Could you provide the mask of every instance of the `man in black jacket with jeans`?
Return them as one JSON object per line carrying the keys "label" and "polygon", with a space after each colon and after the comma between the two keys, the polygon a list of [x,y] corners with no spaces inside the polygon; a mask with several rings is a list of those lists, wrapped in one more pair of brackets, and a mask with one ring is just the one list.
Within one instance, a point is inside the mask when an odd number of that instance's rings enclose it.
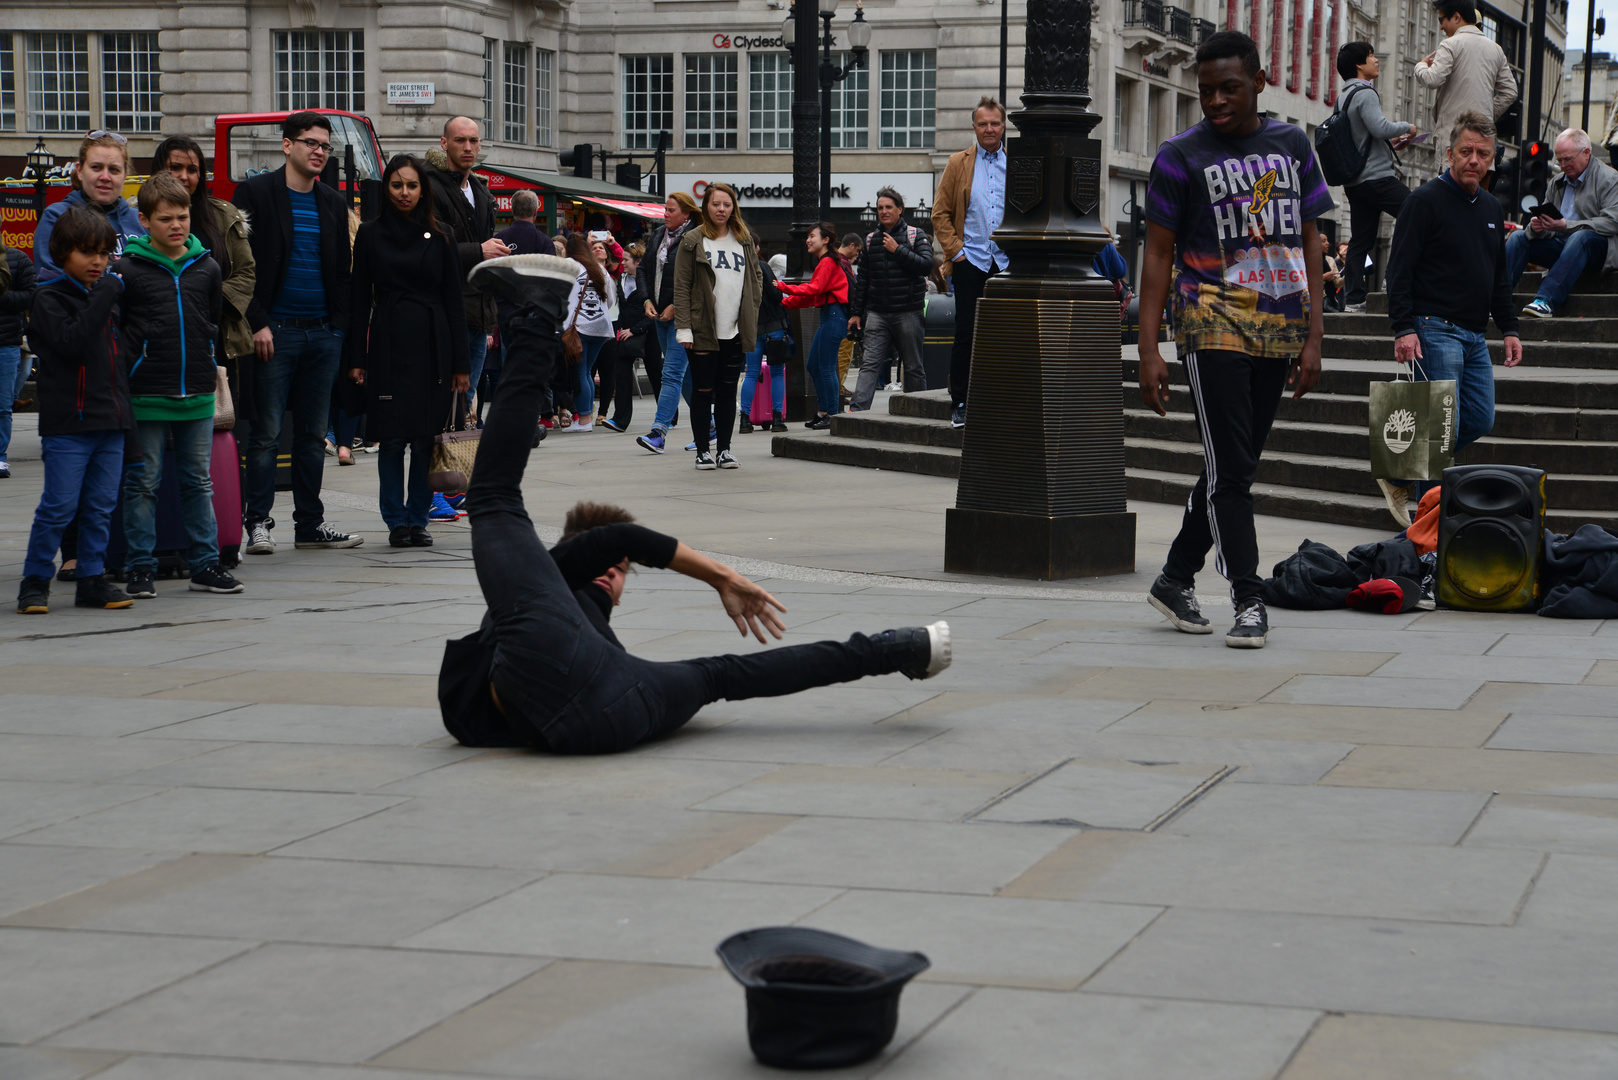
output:
{"label": "man in black jacket with jeans", "polygon": [[908,393],[927,389],[923,355],[924,335],[922,313],[926,297],[926,278],[933,268],[932,244],[926,234],[903,223],[904,198],[895,188],[885,187],[878,192],[876,206],[880,227],[865,240],[863,264],[851,290],[849,328],[863,330],[863,361],[850,408],[854,411],[868,410],[890,354],[896,353],[902,362],[904,391]]}
{"label": "man in black jacket with jeans", "polygon": [[284,167],[246,180],[236,188],[233,202],[247,213],[256,272],[254,295],[247,312],[254,344],[251,428],[246,444],[245,552],[258,555],[273,554],[276,545],[271,532],[278,448],[284,414],[290,409],[293,421],[291,456],[295,543],[298,548],[352,548],[364,541],[325,524],[321,491],[331,396],[349,319],[351,253],[345,200],[336,190],[317,181],[332,151],[331,122],[316,112],[298,112],[283,122]]}
{"label": "man in black jacket with jeans", "polygon": [[[1494,419],[1493,368],[1485,335],[1491,314],[1504,336],[1505,365],[1512,368],[1523,360],[1518,317],[1512,303],[1513,282],[1507,264],[1504,214],[1499,201],[1480,186],[1494,159],[1496,127],[1479,113],[1461,113],[1451,134],[1447,171],[1413,192],[1399,214],[1389,258],[1388,297],[1396,361],[1413,366],[1416,380],[1454,380],[1457,384],[1459,410],[1454,450],[1458,452],[1492,430]],[[1436,483],[1377,480],[1396,523],[1407,529],[1411,523],[1406,503]]]}

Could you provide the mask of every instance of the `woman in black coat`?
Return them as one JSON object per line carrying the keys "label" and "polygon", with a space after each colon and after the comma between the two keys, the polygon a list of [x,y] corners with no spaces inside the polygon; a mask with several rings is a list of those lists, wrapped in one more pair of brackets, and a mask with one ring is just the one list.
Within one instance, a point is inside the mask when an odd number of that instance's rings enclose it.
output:
{"label": "woman in black coat", "polygon": [[[364,387],[368,437],[380,443],[378,466],[381,511],[394,547],[432,545],[426,526],[433,497],[427,480],[434,436],[450,425],[456,392],[468,390],[470,366],[459,256],[451,236],[435,222],[430,197],[426,197],[426,165],[412,155],[393,157],[383,174],[384,199],[379,217],[359,227],[353,250],[351,325],[344,347],[349,378]],[[407,483],[403,458],[408,447],[411,461]]]}

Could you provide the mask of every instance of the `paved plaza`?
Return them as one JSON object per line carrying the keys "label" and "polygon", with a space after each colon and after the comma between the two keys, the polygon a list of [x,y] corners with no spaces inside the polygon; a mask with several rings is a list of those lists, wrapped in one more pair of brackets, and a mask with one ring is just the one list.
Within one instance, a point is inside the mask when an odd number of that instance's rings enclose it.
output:
{"label": "paved plaza", "polygon": [[[548,1080],[707,1080],[774,1075],[749,1056],[742,991],[718,965],[714,945],[738,929],[798,922],[929,955],[933,966],[904,992],[897,1039],[877,1061],[838,1075],[903,1080],[1612,1080],[1618,1061],[1618,625],[1517,616],[1273,611],[1270,647],[1250,653],[1223,646],[1230,609],[1211,570],[1199,584],[1219,635],[1178,635],[1141,599],[1179,522],[1176,508],[1142,503],[1136,575],[1049,585],[943,575],[943,518],[955,481],[770,458],[766,434],[736,437],[740,472],[694,472],[689,454],[644,455],[625,434],[553,435],[535,455],[525,491],[547,541],[577,498],[609,500],[763,581],[788,606],[789,642],[947,619],[955,635],[955,666],[925,684],[890,676],[784,698],[717,704],[668,741],[609,759],[463,749],[443,733],[433,689],[445,637],[470,633],[482,616],[465,523],[434,526],[434,549],[391,551],[376,509],[376,458],[326,470],[328,518],[367,537],[354,551],[293,551],[288,495],[279,504],[281,551],[243,563],[243,596],[191,594],[175,581],[126,612],[77,611],[59,583],[49,617],[0,616],[0,1077],[9,1080],[390,1080],[507,1076]],[[630,650],[660,660],[745,648],[708,588],[667,572],[641,570],[612,621]],[[14,584],[42,474],[31,417],[19,416],[11,480],[0,482],[0,563]],[[1266,567],[1310,537],[1344,550],[1378,533],[1261,517]]]}

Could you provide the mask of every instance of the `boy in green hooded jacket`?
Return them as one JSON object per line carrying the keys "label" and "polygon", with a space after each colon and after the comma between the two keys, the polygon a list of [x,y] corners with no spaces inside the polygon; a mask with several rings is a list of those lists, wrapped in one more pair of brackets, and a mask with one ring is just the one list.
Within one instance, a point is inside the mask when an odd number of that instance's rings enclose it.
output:
{"label": "boy in green hooded jacket", "polygon": [[125,592],[138,599],[155,597],[157,491],[161,479],[166,437],[172,438],[193,591],[239,593],[244,587],[220,565],[210,476],[216,372],[214,345],[223,302],[221,269],[190,230],[190,196],[172,174],[158,173],[142,184],[137,203],[141,223],[149,235],[129,242],[114,271],[124,279],[122,335],[141,462],[126,471],[124,486],[124,527],[128,543]]}

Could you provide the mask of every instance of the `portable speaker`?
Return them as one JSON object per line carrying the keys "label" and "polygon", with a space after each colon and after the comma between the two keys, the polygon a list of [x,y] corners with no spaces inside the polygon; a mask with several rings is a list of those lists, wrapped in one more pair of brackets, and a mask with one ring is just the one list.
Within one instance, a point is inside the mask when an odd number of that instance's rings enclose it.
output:
{"label": "portable speaker", "polygon": [[1473,465],[1450,467],[1443,472],[1437,557],[1437,602],[1448,608],[1483,611],[1516,611],[1533,609],[1539,598],[1545,510],[1545,471],[1533,468],[1504,465]]}

